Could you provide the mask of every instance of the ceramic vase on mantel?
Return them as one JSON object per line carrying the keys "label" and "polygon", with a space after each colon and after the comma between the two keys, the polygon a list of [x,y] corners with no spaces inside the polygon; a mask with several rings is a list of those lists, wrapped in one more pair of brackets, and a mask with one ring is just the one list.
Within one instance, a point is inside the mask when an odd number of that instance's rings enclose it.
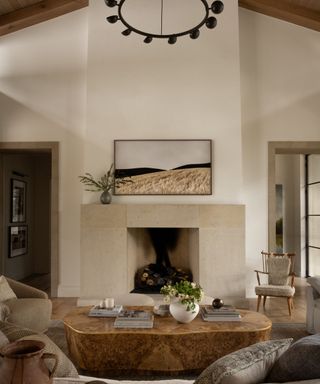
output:
{"label": "ceramic vase on mantel", "polygon": [[182,302],[177,301],[170,304],[169,309],[169,310],[171,314],[178,322],[183,323],[188,323],[192,321],[197,315],[199,311],[199,305],[195,303],[195,309],[193,310],[189,310],[188,312],[186,305],[181,303]]}
{"label": "ceramic vase on mantel", "polygon": [[100,197],[100,202],[103,204],[110,204],[112,199],[111,193],[108,191],[103,191]]}

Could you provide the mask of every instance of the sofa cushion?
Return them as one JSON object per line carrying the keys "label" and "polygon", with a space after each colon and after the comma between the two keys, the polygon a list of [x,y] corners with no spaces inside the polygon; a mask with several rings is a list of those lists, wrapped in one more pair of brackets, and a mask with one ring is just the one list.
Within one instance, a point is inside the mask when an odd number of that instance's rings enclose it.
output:
{"label": "sofa cushion", "polygon": [[239,350],[217,360],[202,372],[195,382],[195,384],[254,384],[263,382],[263,381],[268,374],[274,363],[288,348],[293,340],[291,339],[283,339],[279,340],[276,340],[261,342]]}
{"label": "sofa cushion", "polygon": [[320,308],[320,299],[316,299],[315,301],[314,299],[314,307],[319,308]]}
{"label": "sofa cushion", "polygon": [[0,303],[0,321],[6,321],[7,319],[10,314],[10,310],[9,308],[5,303],[1,302]]}
{"label": "sofa cushion", "polygon": [[320,378],[320,333],[302,338],[295,342],[291,346],[275,363],[267,378],[266,382],[285,382]]}
{"label": "sofa cushion", "polygon": [[16,341],[25,336],[34,335],[36,332],[33,330],[26,328],[21,327],[17,325],[8,322],[2,321],[0,321],[0,331],[7,337],[10,342],[12,342]]}
{"label": "sofa cushion", "polygon": [[0,300],[1,302],[4,301],[11,299],[17,298],[16,294],[14,292],[11,288],[5,277],[6,276],[1,275],[0,278]]}
{"label": "sofa cushion", "polygon": [[0,331],[0,348],[1,348],[7,344],[9,343],[9,341],[5,334],[4,333]]}
{"label": "sofa cushion", "polygon": [[277,285],[260,285],[255,287],[255,292],[257,295],[270,296],[277,296],[284,297],[293,296],[295,292],[295,288],[288,285],[283,286]]}
{"label": "sofa cushion", "polygon": [[316,276],[312,277],[308,277],[307,280],[307,281],[315,290],[316,291],[320,294],[320,276]]}
{"label": "sofa cushion", "polygon": [[[284,384],[318,384],[320,383],[319,379],[312,379],[310,380],[294,381],[287,382]],[[279,384],[278,382],[276,383],[267,383],[270,384]]]}
{"label": "sofa cushion", "polygon": [[[54,377],[78,377],[77,371],[75,367],[71,361],[61,350],[49,337],[43,334],[37,334],[33,335],[25,336],[19,340],[36,340],[41,341],[45,343],[45,347],[44,352],[47,353],[51,353],[56,355],[58,359],[58,363],[57,368],[54,374]],[[50,371],[52,371],[55,362],[54,359],[45,359],[45,363]]]}
{"label": "sofa cushion", "polygon": [[43,332],[48,328],[51,316],[52,310],[52,304],[51,300],[46,299],[34,298],[21,298],[17,299],[11,299],[6,301],[5,304],[10,308],[10,313],[6,320],[11,323],[13,323],[26,328],[33,329],[38,332]]}

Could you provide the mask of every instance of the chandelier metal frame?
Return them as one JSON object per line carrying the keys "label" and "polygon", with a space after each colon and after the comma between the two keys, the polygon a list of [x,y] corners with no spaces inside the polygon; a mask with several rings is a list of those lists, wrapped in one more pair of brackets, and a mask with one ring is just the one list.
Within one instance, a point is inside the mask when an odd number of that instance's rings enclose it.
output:
{"label": "chandelier metal frame", "polygon": [[109,16],[105,19],[110,23],[114,25],[119,19],[126,28],[122,33],[125,36],[129,36],[133,32],[139,35],[145,36],[144,43],[151,43],[154,38],[167,39],[169,44],[175,44],[178,37],[189,35],[191,39],[197,39],[200,34],[200,28],[206,25],[210,29],[215,28],[217,24],[217,20],[214,16],[210,16],[210,11],[215,14],[219,14],[223,12],[224,6],[223,2],[218,0],[214,1],[210,7],[207,0],[198,0],[204,5],[205,14],[201,22],[192,28],[184,31],[175,33],[167,34],[162,34],[163,28],[163,0],[161,0],[160,25],[161,34],[156,34],[143,31],[131,25],[125,18],[123,14],[122,9],[124,5],[127,0],[120,0],[119,2],[116,0],[105,0],[105,4],[111,8],[118,6],[118,14],[116,15]]}

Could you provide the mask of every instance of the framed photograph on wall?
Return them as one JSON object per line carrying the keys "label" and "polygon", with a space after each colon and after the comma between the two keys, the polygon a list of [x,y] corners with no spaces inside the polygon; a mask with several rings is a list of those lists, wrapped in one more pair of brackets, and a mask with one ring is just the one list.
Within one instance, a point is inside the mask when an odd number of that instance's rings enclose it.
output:
{"label": "framed photograph on wall", "polygon": [[27,253],[28,241],[28,229],[26,225],[22,225],[24,226],[13,226],[9,227],[9,258],[13,258],[14,257],[23,255]]}
{"label": "framed photograph on wall", "polygon": [[25,222],[26,220],[26,182],[16,179],[11,179],[11,221],[12,223],[16,223]]}
{"label": "framed photograph on wall", "polygon": [[[187,140],[114,140],[115,187],[114,194],[119,195],[212,195],[212,140]],[[130,182],[121,183],[121,179],[124,180],[128,179]]]}

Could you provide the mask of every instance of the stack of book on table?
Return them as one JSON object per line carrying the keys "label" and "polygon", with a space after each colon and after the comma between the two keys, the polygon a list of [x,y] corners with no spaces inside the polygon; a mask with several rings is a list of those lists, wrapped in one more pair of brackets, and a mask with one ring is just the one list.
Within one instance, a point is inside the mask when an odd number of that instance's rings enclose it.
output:
{"label": "stack of book on table", "polygon": [[226,305],[220,308],[214,308],[211,306],[205,306],[201,308],[201,314],[204,321],[214,322],[215,321],[239,321],[241,320],[241,316],[238,310],[231,306]]}
{"label": "stack of book on table", "polygon": [[115,318],[114,327],[117,328],[152,328],[153,326],[154,317],[152,313],[147,311],[141,310],[125,310],[121,312],[120,312],[116,319]]}
{"label": "stack of book on table", "polygon": [[121,311],[122,311],[123,307],[122,305],[116,305],[112,308],[102,308],[98,305],[97,305],[90,309],[90,310],[88,315],[91,317],[117,317]]}

